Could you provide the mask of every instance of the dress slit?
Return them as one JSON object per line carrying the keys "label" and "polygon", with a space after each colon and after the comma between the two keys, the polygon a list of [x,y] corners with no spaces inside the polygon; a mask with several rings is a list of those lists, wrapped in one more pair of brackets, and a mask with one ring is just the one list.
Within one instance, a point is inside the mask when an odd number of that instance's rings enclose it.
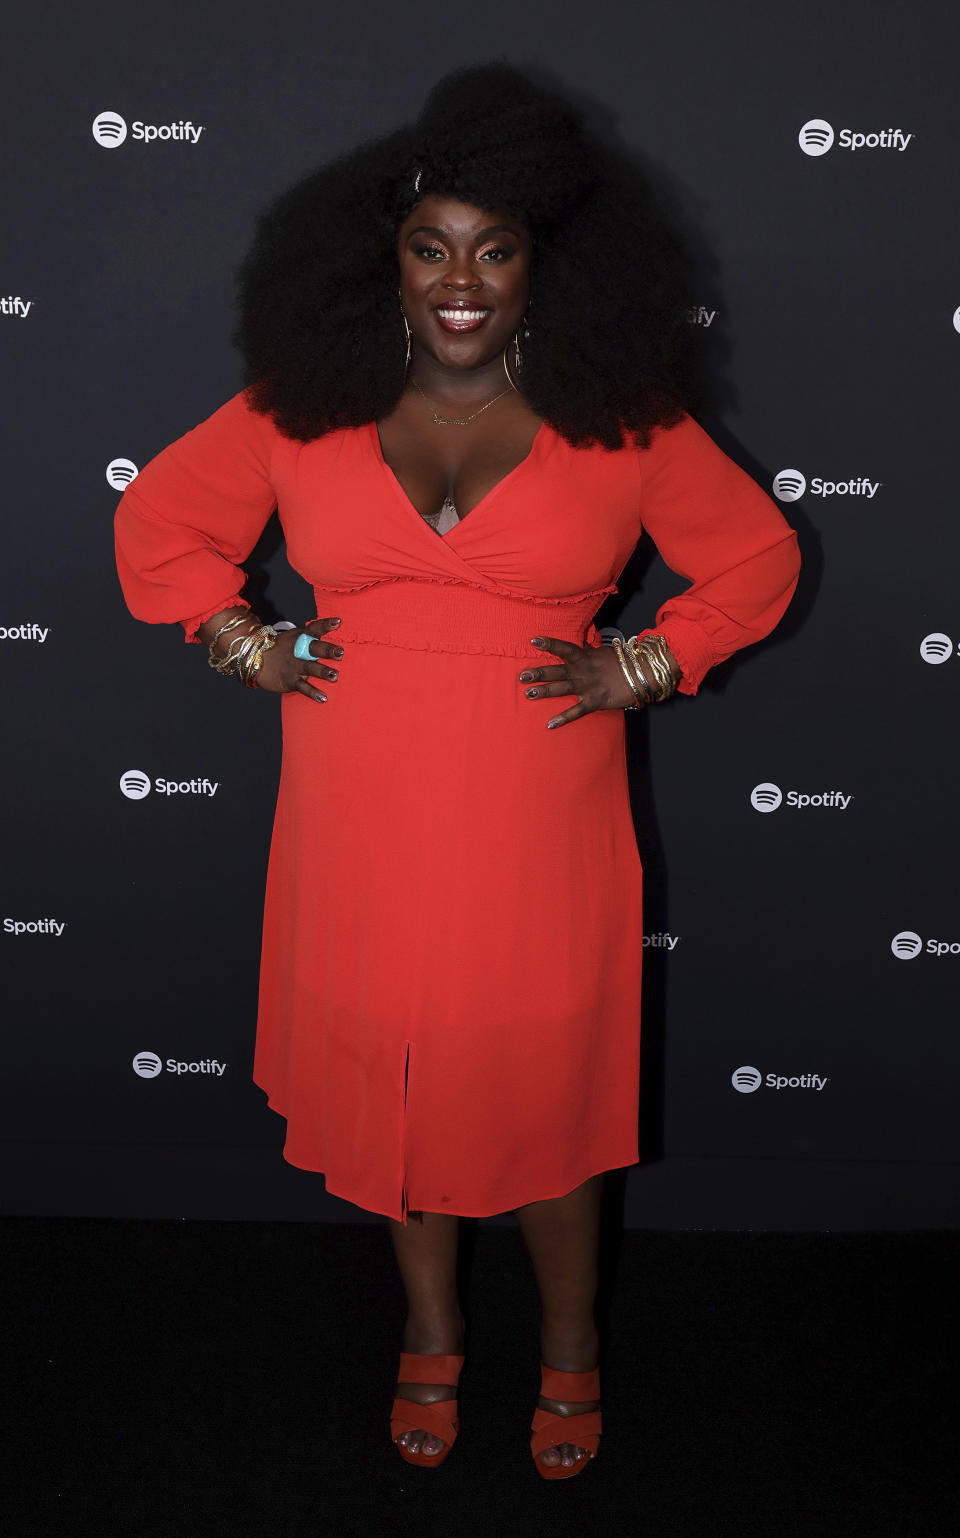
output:
{"label": "dress slit", "polygon": [[406,1226],[408,1217],[406,1182],[406,1114],[409,1074],[410,1052],[410,1044],[408,1041],[405,1045],[402,1107],[400,1138],[401,1210],[401,1223]]}

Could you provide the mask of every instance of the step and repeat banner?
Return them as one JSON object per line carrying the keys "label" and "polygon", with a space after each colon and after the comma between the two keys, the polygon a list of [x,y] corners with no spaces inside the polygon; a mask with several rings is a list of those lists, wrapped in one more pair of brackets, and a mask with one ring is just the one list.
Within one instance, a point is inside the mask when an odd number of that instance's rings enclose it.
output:
{"label": "step and repeat banner", "polygon": [[[703,425],[782,505],[805,557],[798,594],[774,637],[714,670],[699,693],[628,720],[629,765],[645,880],[644,1163],[627,1178],[627,1222],[640,1223],[655,1160],[713,1162],[715,1199],[699,1211],[723,1225],[726,1180],[777,1161],[794,1173],[770,1225],[790,1227],[796,1167],[900,1164],[934,1180],[960,1155],[958,800],[955,783],[960,666],[957,374],[960,363],[956,67],[960,30],[940,6],[845,0],[823,7],[689,1],[672,6],[490,4],[480,25],[416,28],[381,0],[364,10],[304,3],[168,5],[154,15],[96,0],[28,9],[5,23],[2,290],[6,510],[0,600],[0,683],[4,696],[2,923],[4,1210],[204,1216],[362,1217],[282,1159],[284,1124],[252,1082],[260,913],[280,751],[278,700],[216,676],[178,628],[141,625],[124,608],[113,565],[112,518],[120,494],[153,455],[240,388],[240,360],[231,347],[233,280],[260,207],[314,164],[413,117],[432,82],[455,65],[498,56],[546,70],[647,161],[678,201],[703,258],[688,317],[716,388]],[[644,539],[596,623],[627,634],[650,624],[660,601],[686,584]],[[265,617],[301,621],[312,614],[310,593],[288,567],[275,520],[250,560],[251,593]]]}

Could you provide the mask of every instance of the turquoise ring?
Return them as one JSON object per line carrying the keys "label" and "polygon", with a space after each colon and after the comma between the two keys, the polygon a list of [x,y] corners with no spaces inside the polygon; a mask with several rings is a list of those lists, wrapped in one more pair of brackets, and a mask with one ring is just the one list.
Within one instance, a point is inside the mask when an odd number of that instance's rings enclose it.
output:
{"label": "turquoise ring", "polygon": [[294,656],[302,660],[314,660],[310,648],[313,637],[306,633],[301,633],[298,637],[294,649]]}

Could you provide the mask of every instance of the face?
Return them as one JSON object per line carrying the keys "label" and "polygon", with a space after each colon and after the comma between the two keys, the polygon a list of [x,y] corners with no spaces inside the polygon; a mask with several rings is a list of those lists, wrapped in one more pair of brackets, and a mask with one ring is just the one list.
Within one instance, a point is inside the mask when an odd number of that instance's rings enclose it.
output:
{"label": "face", "polygon": [[501,211],[484,210],[455,200],[429,195],[418,203],[399,230],[397,245],[402,306],[412,333],[414,346],[425,350],[442,366],[469,369],[498,358],[519,327],[529,300],[529,275],[532,241],[524,224]]}

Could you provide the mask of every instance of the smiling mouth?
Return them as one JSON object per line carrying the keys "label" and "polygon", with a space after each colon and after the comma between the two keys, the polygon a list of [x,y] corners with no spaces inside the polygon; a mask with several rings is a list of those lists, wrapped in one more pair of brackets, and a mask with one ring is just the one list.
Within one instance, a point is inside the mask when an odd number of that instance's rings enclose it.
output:
{"label": "smiling mouth", "polygon": [[485,308],[478,309],[452,306],[444,306],[433,311],[444,330],[457,333],[474,331],[481,326],[491,311]]}

